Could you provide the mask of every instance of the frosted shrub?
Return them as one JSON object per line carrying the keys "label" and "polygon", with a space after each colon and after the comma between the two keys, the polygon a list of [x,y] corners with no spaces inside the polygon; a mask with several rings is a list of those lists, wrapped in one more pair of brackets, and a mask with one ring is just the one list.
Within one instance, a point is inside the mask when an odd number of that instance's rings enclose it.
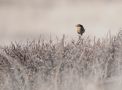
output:
{"label": "frosted shrub", "polygon": [[[28,41],[25,43],[12,42],[11,45],[3,47],[1,50],[0,57],[0,84],[1,90],[53,90],[51,89],[58,90],[90,90],[89,87],[96,88],[100,83],[100,87],[104,85],[105,84],[100,82],[103,82],[115,76],[121,75],[122,66],[121,68],[122,63],[121,61],[122,57],[121,52],[122,54],[122,40],[121,31],[117,34],[119,35],[114,36],[104,39],[95,39],[93,40],[88,37],[82,38],[78,40],[73,40],[69,42],[66,42],[66,40],[65,36],[60,40],[56,42],[53,42],[53,40],[46,41],[42,40],[41,39],[37,40]],[[97,82],[97,84],[91,85],[92,81],[96,83]]]}

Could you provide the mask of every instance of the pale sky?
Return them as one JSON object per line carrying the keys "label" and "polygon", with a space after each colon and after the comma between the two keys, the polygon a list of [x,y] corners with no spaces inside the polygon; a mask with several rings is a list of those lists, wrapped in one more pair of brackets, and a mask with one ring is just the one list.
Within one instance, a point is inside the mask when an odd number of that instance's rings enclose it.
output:
{"label": "pale sky", "polygon": [[79,23],[83,25],[85,27],[86,31],[87,32],[83,35],[87,35],[99,37],[104,37],[109,30],[112,34],[117,33],[122,26],[122,1],[120,0],[0,0],[0,30],[1,40],[13,38],[17,38],[25,36],[33,35],[46,34],[54,34],[59,36],[63,34],[69,35],[69,36],[73,37],[77,34],[75,29],[75,25]]}

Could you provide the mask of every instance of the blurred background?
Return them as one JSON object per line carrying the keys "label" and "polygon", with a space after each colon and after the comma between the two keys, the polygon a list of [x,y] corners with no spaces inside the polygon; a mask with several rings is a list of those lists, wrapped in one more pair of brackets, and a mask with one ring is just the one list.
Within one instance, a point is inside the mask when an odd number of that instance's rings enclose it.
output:
{"label": "blurred background", "polygon": [[53,35],[62,36],[62,34],[65,34],[70,37],[76,37],[77,35],[75,28],[75,25],[79,23],[83,25],[86,29],[86,33],[84,34],[92,36],[100,37],[100,38],[105,36],[109,30],[112,34],[116,34],[121,28],[122,24],[122,1],[120,0],[0,0],[0,43],[3,44],[7,43],[11,40],[19,39],[23,39],[26,37],[35,36],[39,36],[40,34],[47,35]]}

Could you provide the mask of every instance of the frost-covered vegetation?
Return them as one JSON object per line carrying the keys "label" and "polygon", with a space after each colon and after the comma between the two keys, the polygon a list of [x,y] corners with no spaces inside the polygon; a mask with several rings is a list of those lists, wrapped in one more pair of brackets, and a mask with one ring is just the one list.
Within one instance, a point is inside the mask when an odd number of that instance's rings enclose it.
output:
{"label": "frost-covered vegetation", "polygon": [[[0,56],[0,90],[106,90],[104,84],[112,78],[114,77],[121,76],[122,66],[122,31],[121,31],[115,36],[110,36],[110,35],[104,39],[96,39],[94,38],[93,40],[88,37],[82,38],[77,39],[79,40],[72,40],[68,42],[66,40],[64,35],[62,39],[56,42],[53,42],[53,40],[45,41],[41,38],[37,40],[30,40],[25,43],[12,42],[11,45],[1,47]],[[117,82],[118,85],[116,90],[121,90],[120,84],[122,84]],[[116,87],[113,86],[111,90]]]}

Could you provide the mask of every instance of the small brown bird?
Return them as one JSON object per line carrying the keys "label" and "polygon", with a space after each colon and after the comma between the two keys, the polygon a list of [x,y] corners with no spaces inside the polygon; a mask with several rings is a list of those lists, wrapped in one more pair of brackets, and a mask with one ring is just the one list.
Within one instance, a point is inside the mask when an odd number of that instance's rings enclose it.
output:
{"label": "small brown bird", "polygon": [[85,30],[83,26],[84,25],[78,24],[76,25],[77,29],[77,33],[81,35],[85,32]]}

